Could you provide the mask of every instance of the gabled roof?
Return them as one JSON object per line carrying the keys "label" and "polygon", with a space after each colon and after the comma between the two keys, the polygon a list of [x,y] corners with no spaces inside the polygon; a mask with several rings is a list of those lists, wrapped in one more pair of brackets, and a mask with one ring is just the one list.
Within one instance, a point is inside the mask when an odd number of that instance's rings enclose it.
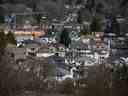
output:
{"label": "gabled roof", "polygon": [[67,70],[68,68],[68,67],[65,62],[65,58],[58,56],[54,55],[52,56],[51,56],[47,58],[49,63],[54,64],[59,68],[61,68]]}

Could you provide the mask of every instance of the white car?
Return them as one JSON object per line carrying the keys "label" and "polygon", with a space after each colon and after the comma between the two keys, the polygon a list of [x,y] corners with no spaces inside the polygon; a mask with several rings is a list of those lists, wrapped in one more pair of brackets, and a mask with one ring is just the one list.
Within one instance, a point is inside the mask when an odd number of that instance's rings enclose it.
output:
{"label": "white car", "polygon": [[16,46],[19,47],[24,46],[26,45],[22,42],[24,41],[18,41]]}

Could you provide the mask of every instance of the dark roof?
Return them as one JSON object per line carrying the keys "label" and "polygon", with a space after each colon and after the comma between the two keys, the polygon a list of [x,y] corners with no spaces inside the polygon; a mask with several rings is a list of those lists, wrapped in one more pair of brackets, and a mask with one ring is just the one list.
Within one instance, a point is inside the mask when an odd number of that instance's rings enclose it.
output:
{"label": "dark roof", "polygon": [[55,73],[57,77],[61,77],[69,73],[68,66],[67,64],[66,66],[65,59],[64,58],[56,55],[55,55],[48,57],[47,60],[49,64],[52,64],[57,67],[56,68],[55,71],[56,69]]}
{"label": "dark roof", "polygon": [[67,74],[68,73],[70,72],[66,70],[65,70],[62,68],[57,68],[56,71],[56,75],[59,77],[61,77]]}
{"label": "dark roof", "polygon": [[117,59],[121,57],[128,57],[128,49],[117,49],[117,51],[112,55],[114,59]]}
{"label": "dark roof", "polygon": [[21,41],[23,42],[21,43],[28,44],[41,44],[33,40],[28,39],[28,40]]}
{"label": "dark roof", "polygon": [[65,59],[64,58],[59,56],[54,55],[52,56],[51,56],[47,58],[49,63],[54,64],[59,68],[66,69],[67,71],[68,67],[65,62]]}

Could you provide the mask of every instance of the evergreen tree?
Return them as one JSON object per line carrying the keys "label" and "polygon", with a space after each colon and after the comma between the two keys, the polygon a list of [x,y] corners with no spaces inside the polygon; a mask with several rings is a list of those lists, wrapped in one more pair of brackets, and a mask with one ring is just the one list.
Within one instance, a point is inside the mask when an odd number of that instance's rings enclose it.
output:
{"label": "evergreen tree", "polygon": [[83,12],[79,11],[78,11],[77,15],[78,13],[77,22],[80,23],[82,22],[82,13]]}
{"label": "evergreen tree", "polygon": [[104,5],[102,3],[98,3],[96,6],[96,12],[101,13],[103,13]]}
{"label": "evergreen tree", "polygon": [[111,27],[112,31],[111,29],[112,33],[118,34],[116,35],[120,35],[120,25],[118,21],[117,22],[116,17],[112,17],[111,23],[112,21],[111,25],[112,29]]}
{"label": "evergreen tree", "polygon": [[13,33],[9,32],[6,36],[6,38],[7,42],[12,44],[16,44],[16,41]]}
{"label": "evergreen tree", "polygon": [[95,17],[93,17],[90,27],[90,31],[93,32],[100,32],[101,31],[101,27],[99,19]]}
{"label": "evergreen tree", "polygon": [[95,5],[96,1],[94,0],[87,0],[86,8],[90,9],[88,10],[92,12],[94,7],[95,7]]}
{"label": "evergreen tree", "polygon": [[0,23],[4,23],[4,16],[0,16]]}
{"label": "evergreen tree", "polygon": [[0,13],[1,11],[0,18],[0,23],[4,23],[4,11],[3,7],[0,7]]}
{"label": "evergreen tree", "polygon": [[40,24],[41,20],[41,16],[42,18],[41,14],[38,14],[34,16],[36,20],[37,24]]}
{"label": "evergreen tree", "polygon": [[106,20],[107,21],[105,27],[104,32],[107,33],[111,33],[111,29],[112,31],[111,26],[111,22],[110,17],[107,17]]}
{"label": "evergreen tree", "polygon": [[85,35],[89,34],[89,31],[84,25],[83,30],[81,30],[80,35]]}
{"label": "evergreen tree", "polygon": [[68,47],[71,42],[71,38],[70,40],[69,34],[66,29],[64,29],[61,34],[60,39],[60,43],[64,44],[66,48],[67,47]]}
{"label": "evergreen tree", "polygon": [[0,49],[4,49],[5,48],[7,43],[6,40],[6,36],[3,30],[1,31],[0,32]]}
{"label": "evergreen tree", "polygon": [[2,31],[4,30],[0,31],[0,60],[1,58],[1,57],[4,53],[4,49],[5,49],[7,44],[6,41],[6,37],[4,31]]}
{"label": "evergreen tree", "polygon": [[114,33],[118,35],[120,35],[120,25],[116,19],[117,18],[113,16],[112,18],[111,15],[108,19],[108,21],[106,25],[105,32],[106,33]]}

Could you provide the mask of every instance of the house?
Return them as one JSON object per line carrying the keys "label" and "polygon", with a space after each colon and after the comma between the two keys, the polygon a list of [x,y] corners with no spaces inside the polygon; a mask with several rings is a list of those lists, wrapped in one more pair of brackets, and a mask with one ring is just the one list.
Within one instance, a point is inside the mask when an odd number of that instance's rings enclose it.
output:
{"label": "house", "polygon": [[[65,76],[69,75],[71,70],[69,69],[69,66],[65,63],[65,58],[59,56],[59,54],[57,53],[55,55],[53,55],[46,58],[49,63],[50,64],[54,65],[54,66],[56,66],[56,76],[53,77],[53,78],[56,78],[57,80],[62,80],[62,78],[64,78],[65,77],[66,80],[66,77]],[[67,78],[68,78],[68,77]]]}
{"label": "house", "polygon": [[41,46],[36,53],[37,58],[38,57],[42,57],[46,58],[51,56],[55,54],[54,51],[53,51],[48,47],[50,46],[45,45],[47,46],[43,45],[45,46]]}

